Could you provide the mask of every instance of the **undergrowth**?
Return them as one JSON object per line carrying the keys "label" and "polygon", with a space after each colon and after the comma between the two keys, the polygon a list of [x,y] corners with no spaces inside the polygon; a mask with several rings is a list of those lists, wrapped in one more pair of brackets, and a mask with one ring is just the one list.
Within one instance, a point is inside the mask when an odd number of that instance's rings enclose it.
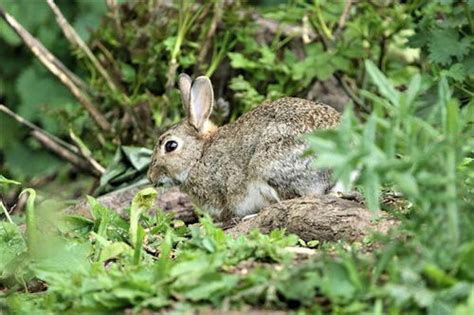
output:
{"label": "undergrowth", "polygon": [[[372,63],[367,62],[368,71],[381,96],[365,91],[376,109],[363,123],[358,122],[350,108],[345,113],[341,126],[336,130],[318,132],[310,137],[312,148],[319,156],[318,164],[333,168],[337,177],[347,180],[350,172],[356,169],[362,174],[356,183],[365,194],[369,208],[375,211],[379,208],[378,198],[383,187],[390,187],[402,193],[410,205],[399,217],[402,225],[387,235],[375,235],[359,243],[325,243],[318,246],[315,256],[305,259],[297,258],[288,248],[294,246],[309,246],[296,237],[277,230],[266,236],[256,231],[234,239],[215,226],[206,214],[201,217],[199,225],[188,226],[165,213],[147,214],[157,193],[148,187],[136,195],[131,204],[128,222],[101,205],[93,197],[88,198],[93,220],[80,217],[64,217],[59,220],[52,202],[35,207],[35,192],[27,188],[26,234],[22,233],[18,223],[2,221],[0,226],[2,306],[13,313],[106,312],[130,309],[137,311],[145,309],[183,311],[199,308],[234,309],[284,309],[315,313],[333,312],[342,314],[363,312],[400,314],[407,312],[438,314],[471,314],[474,310],[474,275],[471,268],[474,261],[473,167],[472,106],[460,108],[444,78],[439,82],[436,107],[425,116],[419,116],[418,109],[423,106],[424,94],[430,87],[423,85],[419,76],[414,77],[405,92],[396,91],[389,81]],[[372,251],[360,250],[372,242],[377,244]],[[3,185],[14,185],[19,183],[2,178]]]}
{"label": "undergrowth", "polygon": [[[355,170],[360,173],[354,184],[364,193],[369,208],[377,214],[381,192],[387,189],[401,193],[406,202],[402,213],[391,213],[401,220],[400,226],[386,235],[374,235],[355,244],[304,242],[279,230],[265,235],[256,232],[237,238],[230,237],[212,223],[208,216],[202,214],[199,225],[188,226],[161,211],[154,215],[148,213],[155,191],[148,189],[140,192],[131,203],[127,221],[89,197],[92,219],[75,216],[62,217],[57,214],[63,203],[38,198],[31,188],[22,193],[29,196],[24,216],[10,215],[2,204],[0,227],[0,309],[12,313],[58,313],[140,311],[145,309],[184,312],[198,308],[229,309],[273,309],[298,311],[302,313],[445,314],[474,314],[474,127],[473,77],[474,7],[472,1],[409,1],[384,5],[374,1],[355,2],[342,29],[338,27],[344,7],[343,1],[295,2],[281,7],[259,8],[257,19],[251,9],[236,1],[222,8],[217,0],[202,6],[173,6],[150,12],[145,2],[126,3],[118,7],[115,16],[109,15],[92,37],[92,47],[120,87],[120,93],[114,93],[80,55],[95,100],[113,121],[121,136],[97,137],[96,129],[79,109],[64,109],[63,113],[69,122],[63,133],[74,130],[102,163],[110,161],[117,144],[135,144],[154,140],[149,136],[155,124],[162,128],[178,120],[181,111],[178,94],[172,89],[173,77],[178,71],[212,75],[216,88],[218,120],[232,120],[265,99],[289,95],[306,97],[319,82],[334,80],[344,85],[353,105],[346,108],[341,126],[337,130],[321,131],[309,136],[312,154],[318,154],[318,166],[333,168],[335,177],[350,184],[350,174]],[[257,32],[258,18],[274,20],[286,26],[303,25],[306,33],[295,35],[280,27],[270,36]],[[16,174],[22,179],[21,165],[18,150],[4,153],[9,175]],[[290,249],[295,246],[314,247],[315,255],[301,260]],[[20,184],[0,175],[0,190],[5,191]],[[135,157],[140,165],[133,175],[146,169],[145,152],[138,150]],[[20,94],[6,99],[15,100],[28,92],[33,99],[36,92],[25,85]],[[45,129],[54,132],[46,116],[37,119]],[[216,33],[206,38],[213,19],[219,21]],[[131,147],[117,153],[132,155]],[[8,149],[7,141],[0,140],[0,147]],[[208,45],[206,54],[200,54],[203,45]],[[0,35],[6,37],[3,24]],[[26,108],[22,102],[17,108]]]}

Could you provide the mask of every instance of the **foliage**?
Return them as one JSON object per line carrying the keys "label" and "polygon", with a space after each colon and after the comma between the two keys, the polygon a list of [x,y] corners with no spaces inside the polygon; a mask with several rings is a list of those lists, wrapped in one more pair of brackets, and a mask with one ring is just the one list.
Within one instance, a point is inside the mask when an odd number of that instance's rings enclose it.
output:
{"label": "foliage", "polygon": [[[124,309],[189,311],[197,308],[238,309],[281,309],[312,313],[387,313],[474,314],[474,212],[474,186],[473,17],[473,1],[356,1],[346,13],[344,1],[295,1],[277,6],[251,7],[240,2],[208,1],[199,7],[189,0],[157,8],[144,1],[122,3],[103,18],[101,27],[90,35],[89,45],[120,88],[115,92],[82,54],[75,51],[80,67],[75,64],[45,7],[32,1],[21,4],[33,7],[38,17],[27,18],[18,3],[0,2],[70,66],[88,80],[93,98],[115,127],[116,134],[101,134],[63,89],[24,54],[10,62],[20,48],[18,39],[0,22],[0,38],[8,49],[0,49],[5,65],[1,70],[0,95],[17,111],[49,131],[65,137],[71,128],[101,162],[111,162],[101,181],[99,192],[144,173],[150,151],[129,146],[151,144],[155,127],[164,129],[182,116],[181,103],[173,85],[177,72],[210,75],[215,83],[217,120],[230,121],[264,100],[289,95],[307,97],[318,83],[336,81],[353,102],[345,110],[342,124],[337,130],[321,131],[309,136],[312,152],[318,156],[318,165],[334,169],[334,176],[348,184],[354,169],[361,174],[353,184],[364,193],[369,207],[377,214],[382,190],[400,191],[408,203],[401,213],[389,210],[402,221],[400,227],[387,235],[373,235],[360,244],[304,242],[279,230],[265,236],[255,231],[246,237],[231,238],[203,215],[199,225],[188,226],[164,213],[148,214],[153,190],[140,191],[131,204],[129,222],[89,197],[92,220],[77,216],[58,218],[57,210],[63,206],[49,200],[36,204],[34,190],[28,190],[26,217],[12,215],[0,204],[6,219],[0,222],[0,307],[13,313],[116,312]],[[0,142],[9,172],[0,174],[0,190],[19,183],[3,177],[13,173],[16,180],[46,169],[45,164],[55,169],[49,157],[36,156],[34,165],[26,148],[11,140],[18,129],[2,120]],[[77,28],[89,24],[86,11],[96,15],[103,11],[97,8],[86,9],[81,1],[64,3],[61,8]],[[317,256],[303,260],[293,255],[288,247],[299,246],[316,247]],[[61,123],[33,109],[43,103],[65,121]]]}
{"label": "foliage", "polygon": [[470,1],[466,1],[455,3],[452,1],[445,1],[441,3],[431,3],[415,14],[418,21],[415,29],[416,33],[410,38],[410,44],[414,47],[420,47],[424,55],[433,66],[434,70],[448,77],[453,81],[464,97],[472,97],[474,70],[474,2]]}
{"label": "foliage", "polygon": [[[78,109],[78,105],[65,87],[48,72],[23,45],[19,37],[0,19],[0,57],[2,64],[0,71],[0,103],[4,104],[25,118],[39,125],[46,130],[63,137],[67,135],[70,127],[81,131],[83,127],[91,126],[85,113]],[[27,134],[17,123],[0,113],[0,167],[20,179],[49,175],[65,165],[53,155],[38,146],[38,144],[31,141],[24,141]],[[72,70],[83,74],[69,47],[46,2],[23,0],[0,0],[0,7],[15,17],[36,37],[65,64]],[[105,4],[101,1],[58,1],[64,14],[83,38],[87,40],[90,35],[90,31],[99,25],[100,19],[105,11]],[[30,156],[35,156],[35,163],[30,163]]]}
{"label": "foliage", "polygon": [[[474,256],[474,214],[471,209],[474,199],[472,181],[474,144],[473,140],[474,106],[470,105],[461,108],[459,100],[453,97],[445,77],[439,80],[437,100],[427,113],[425,109],[427,101],[426,92],[430,90],[428,85],[423,86],[421,78],[418,74],[412,78],[404,92],[398,91],[372,62],[367,61],[366,66],[370,77],[381,96],[368,91],[362,93],[373,102],[374,111],[361,124],[350,107],[345,113],[340,129],[316,132],[310,139],[313,152],[317,152],[319,156],[317,163],[320,167],[328,167],[334,170],[334,175],[350,186],[351,171],[358,170],[361,175],[355,182],[364,192],[369,208],[376,212],[379,207],[379,197],[384,186],[399,191],[411,204],[409,216],[404,219],[403,232],[407,239],[405,244],[385,249],[384,265],[393,272],[389,279],[397,279],[401,282],[387,284],[388,293],[399,303],[406,306],[412,303],[429,310],[442,309],[448,313],[453,313],[453,303],[445,299],[430,287],[446,290],[458,290],[459,286],[467,288],[464,297],[468,296],[474,280],[474,275],[470,270]],[[412,248],[416,253],[406,253],[407,248]],[[467,283],[461,284],[454,279],[463,279]],[[416,289],[409,286],[417,283]]]}
{"label": "foliage", "polygon": [[[297,309],[304,312],[321,313],[333,312],[348,313],[360,312],[391,313],[438,311],[461,314],[472,312],[474,294],[473,275],[470,269],[474,247],[467,229],[461,233],[463,246],[455,248],[455,258],[449,266],[442,266],[433,254],[441,249],[420,247],[423,238],[408,235],[408,242],[395,234],[382,241],[386,245],[368,254],[359,251],[360,244],[324,244],[318,248],[321,253],[314,258],[298,262],[287,248],[298,243],[296,236],[285,236],[283,231],[273,231],[269,236],[255,232],[234,239],[215,226],[207,215],[201,218],[200,225],[188,226],[159,211],[154,217],[146,212],[152,205],[149,201],[154,192],[146,189],[137,194],[132,203],[130,222],[123,220],[112,210],[103,207],[94,198],[88,198],[94,220],[77,217],[65,217],[59,220],[52,208],[32,207],[27,213],[27,233],[25,241],[16,223],[1,222],[0,245],[2,252],[0,283],[9,288],[0,300],[0,305],[13,313],[101,312],[105,313],[127,309],[137,311],[145,309],[185,311],[200,308],[236,308],[261,307],[272,309]],[[418,220],[414,209],[414,218],[407,218],[405,229]],[[26,293],[42,283],[44,292]],[[41,230],[42,238],[30,239]]]}
{"label": "foliage", "polygon": [[[16,2],[2,4],[12,14],[25,22],[25,26],[65,62],[87,79],[94,101],[102,112],[106,113],[115,129],[113,134],[101,134],[63,88],[59,92],[58,84],[37,63],[25,68],[16,55],[20,42],[2,23],[0,34],[7,45],[5,60],[15,59],[15,67],[1,74],[7,84],[18,84],[18,91],[7,86],[4,90],[6,102],[21,114],[60,136],[68,137],[70,128],[90,149],[97,160],[106,164],[112,160],[117,145],[152,146],[155,129],[163,130],[183,116],[178,92],[173,88],[177,73],[184,72],[194,75],[208,74],[215,83],[216,107],[213,118],[221,123],[231,120],[265,100],[285,96],[325,98],[310,92],[320,83],[336,81],[341,86],[336,93],[350,96],[360,111],[371,112],[370,104],[358,89],[367,89],[368,77],[364,65],[366,59],[372,60],[398,87],[422,69],[445,75],[464,105],[472,96],[472,18],[474,10],[471,2],[431,2],[415,1],[382,3],[370,1],[353,2],[348,11],[344,2],[320,0],[310,3],[303,1],[253,7],[237,1],[228,2],[214,1],[198,5],[188,0],[154,7],[145,1],[126,2],[110,9],[110,14],[103,16],[100,28],[90,34],[86,33],[83,26],[103,13],[105,9],[88,1],[60,4],[66,16],[89,43],[92,50],[110,76],[117,89],[111,89],[110,84],[80,51],[74,51],[75,63],[65,49],[66,44],[53,20],[46,5],[27,3],[40,13],[37,19],[26,18]],[[17,178],[57,169],[58,164],[40,154],[34,154],[50,167],[35,167],[21,157],[32,154],[11,137],[6,136],[0,142],[8,169]],[[59,116],[41,115],[34,109],[43,106]],[[17,133],[12,122],[8,122],[8,130]]]}

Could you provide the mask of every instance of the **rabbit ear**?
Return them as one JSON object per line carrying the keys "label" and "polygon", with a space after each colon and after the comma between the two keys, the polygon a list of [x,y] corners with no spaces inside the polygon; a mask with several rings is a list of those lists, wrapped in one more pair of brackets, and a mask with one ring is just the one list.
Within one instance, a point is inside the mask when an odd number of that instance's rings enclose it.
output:
{"label": "rabbit ear", "polygon": [[212,84],[209,78],[204,76],[199,76],[193,83],[191,88],[189,117],[188,118],[191,125],[201,132],[203,132],[210,115],[212,111],[214,99],[213,93],[213,89]]}
{"label": "rabbit ear", "polygon": [[181,98],[182,104],[186,114],[189,115],[190,99],[191,88],[192,80],[190,76],[182,72],[179,76],[178,80],[178,84],[181,95]]}

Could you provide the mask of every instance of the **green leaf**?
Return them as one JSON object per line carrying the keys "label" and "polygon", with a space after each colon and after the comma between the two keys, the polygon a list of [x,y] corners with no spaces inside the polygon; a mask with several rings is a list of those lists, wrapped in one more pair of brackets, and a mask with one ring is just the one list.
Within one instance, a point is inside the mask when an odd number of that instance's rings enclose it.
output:
{"label": "green leaf", "polygon": [[333,262],[328,262],[328,264],[322,279],[321,288],[324,294],[328,296],[332,300],[336,302],[342,299],[346,300],[352,298],[356,291],[356,289],[351,282],[348,274],[345,268],[341,265],[337,263]]}
{"label": "green leaf", "polygon": [[184,292],[184,295],[192,301],[213,300],[217,294],[224,295],[236,286],[240,278],[236,275],[230,275],[214,273],[203,278],[201,282],[195,287],[189,290]]}
{"label": "green leaf", "polygon": [[142,147],[122,146],[122,149],[125,155],[135,169],[140,171],[145,169],[149,166],[153,152],[153,151],[147,148]]}
{"label": "green leaf", "polygon": [[90,33],[99,27],[102,20],[103,16],[107,11],[107,7],[105,3],[101,1],[79,1],[77,3],[79,7],[81,14],[78,14],[72,25],[75,30],[83,40],[87,42],[90,37]]}
{"label": "green leaf", "polygon": [[22,236],[20,229],[17,225],[9,222],[0,221],[0,253],[1,251],[0,260],[0,279],[5,278],[7,270],[6,268],[8,264],[23,253],[25,253],[27,248],[25,240]]}
{"label": "green leaf", "polygon": [[6,23],[6,22],[2,20],[4,19],[0,20],[0,38],[2,38],[8,44],[12,46],[17,46],[21,44],[22,42],[20,38]]}
{"label": "green leaf", "polygon": [[400,94],[393,86],[385,76],[376,66],[372,61],[366,59],[365,66],[367,71],[372,81],[378,88],[380,93],[390,101],[392,105],[397,106],[399,102]]}
{"label": "green leaf", "polygon": [[438,63],[442,65],[447,65],[452,62],[453,57],[456,57],[461,60],[463,56],[467,55],[471,49],[471,45],[472,39],[468,37],[465,37],[461,39],[459,37],[459,33],[454,29],[449,28],[447,29],[437,29],[432,32],[428,46],[430,52],[429,56],[432,62]]}
{"label": "green leaf", "polygon": [[228,53],[228,55],[231,61],[231,66],[235,68],[250,69],[254,69],[258,67],[257,63],[246,58],[243,54],[239,53]]}
{"label": "green leaf", "polygon": [[366,198],[367,202],[367,207],[374,213],[379,210],[379,206],[380,186],[380,180],[379,176],[376,172],[369,170],[365,170],[362,178],[362,182],[364,190],[364,194]]}
{"label": "green leaf", "polygon": [[400,190],[408,196],[418,196],[419,192],[419,190],[417,182],[415,178],[412,174],[408,173],[396,173],[394,176],[396,183]]}
{"label": "green leaf", "polygon": [[131,83],[135,81],[136,79],[136,73],[135,68],[128,64],[124,63],[120,63],[120,69],[122,77],[125,82]]}
{"label": "green leaf", "polygon": [[123,254],[131,254],[132,250],[129,245],[123,242],[113,242],[108,245],[104,246],[101,251],[99,260],[100,262],[104,262],[108,260],[116,258]]}
{"label": "green leaf", "polygon": [[442,269],[435,265],[431,263],[427,263],[423,268],[423,272],[425,276],[439,285],[446,286],[450,286],[456,283],[457,282],[454,278],[447,274]]}
{"label": "green leaf", "polygon": [[442,70],[441,73],[443,75],[451,78],[455,81],[460,82],[464,80],[466,76],[465,70],[464,69],[464,65],[461,63],[456,63],[451,66],[448,70]]}
{"label": "green leaf", "polygon": [[419,95],[421,87],[421,76],[417,73],[412,79],[409,84],[408,88],[406,92],[406,100],[407,106],[413,106],[413,104],[418,95]]}

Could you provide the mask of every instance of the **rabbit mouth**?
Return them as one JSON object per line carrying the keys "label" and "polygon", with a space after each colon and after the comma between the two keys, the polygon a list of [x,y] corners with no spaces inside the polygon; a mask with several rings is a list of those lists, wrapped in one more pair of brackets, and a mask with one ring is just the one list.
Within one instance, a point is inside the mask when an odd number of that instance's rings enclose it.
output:
{"label": "rabbit mouth", "polygon": [[163,176],[158,179],[153,184],[154,187],[166,187],[175,186],[180,184],[180,182],[170,177],[164,176]]}

